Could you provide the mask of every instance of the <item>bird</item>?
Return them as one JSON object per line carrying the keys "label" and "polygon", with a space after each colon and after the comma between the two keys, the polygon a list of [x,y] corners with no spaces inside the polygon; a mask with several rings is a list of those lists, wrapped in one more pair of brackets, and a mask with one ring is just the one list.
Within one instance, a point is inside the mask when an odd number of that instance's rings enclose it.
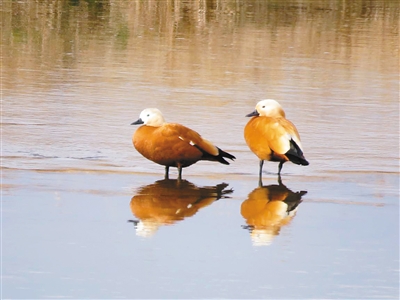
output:
{"label": "bird", "polygon": [[282,107],[276,100],[270,99],[266,99],[258,102],[254,111],[245,116],[251,118],[244,128],[244,138],[251,151],[260,159],[259,168],[259,184],[262,185],[262,169],[265,160],[279,162],[278,171],[279,179],[283,164],[287,161],[300,165],[310,165],[304,156],[299,134],[294,124],[288,120]]}
{"label": "bird", "polygon": [[163,115],[159,109],[155,108],[146,108],[140,114],[139,119],[130,125],[144,124],[134,132],[132,139],[135,149],[146,158],[158,164],[165,166],[165,179],[169,179],[169,167],[174,167],[178,168],[178,179],[182,179],[182,169],[202,160],[219,162],[226,165],[230,164],[225,158],[233,160],[237,157],[222,150],[207,140],[202,138],[200,134],[193,130],[180,124],[166,122]]}

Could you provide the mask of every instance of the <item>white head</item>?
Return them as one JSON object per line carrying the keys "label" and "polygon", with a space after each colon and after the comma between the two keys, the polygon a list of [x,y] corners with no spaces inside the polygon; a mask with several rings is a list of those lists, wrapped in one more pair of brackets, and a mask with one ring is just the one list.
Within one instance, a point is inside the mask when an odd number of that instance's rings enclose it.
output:
{"label": "white head", "polygon": [[135,122],[130,125],[143,124],[144,124],[148,126],[158,127],[162,126],[165,122],[164,118],[161,112],[161,111],[156,108],[148,108],[141,111],[139,119]]}
{"label": "white head", "polygon": [[270,99],[266,99],[258,102],[256,106],[256,110],[260,116],[277,117],[285,117],[285,113],[282,107],[276,100]]}

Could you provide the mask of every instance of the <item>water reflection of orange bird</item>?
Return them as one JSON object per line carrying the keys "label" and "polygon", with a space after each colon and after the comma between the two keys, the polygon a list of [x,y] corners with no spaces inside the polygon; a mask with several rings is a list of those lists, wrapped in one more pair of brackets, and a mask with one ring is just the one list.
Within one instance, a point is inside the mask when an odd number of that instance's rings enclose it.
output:
{"label": "water reflection of orange bird", "polygon": [[301,197],[307,193],[306,191],[294,192],[289,189],[279,181],[279,185],[260,186],[255,189],[249,194],[247,199],[241,204],[241,213],[248,225],[243,227],[249,229],[253,243],[253,245],[269,245],[275,236],[279,234],[281,227],[289,224],[296,213],[298,206],[302,201]]}
{"label": "water reflection of orange bird", "polygon": [[131,220],[135,225],[137,235],[144,236],[151,236],[157,231],[160,226],[173,224],[186,218],[195,215],[197,211],[211,204],[215,201],[221,198],[227,198],[227,194],[233,193],[233,189],[226,189],[229,184],[223,183],[210,187],[199,187],[186,180],[175,180],[165,179],[157,181],[152,184],[141,187],[135,195],[131,198],[130,206],[132,213],[140,220]]}

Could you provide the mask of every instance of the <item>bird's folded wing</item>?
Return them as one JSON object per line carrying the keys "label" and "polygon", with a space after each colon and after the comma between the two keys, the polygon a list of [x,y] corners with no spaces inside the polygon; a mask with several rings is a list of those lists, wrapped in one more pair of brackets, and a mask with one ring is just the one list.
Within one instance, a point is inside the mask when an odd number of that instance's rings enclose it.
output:
{"label": "bird's folded wing", "polygon": [[217,156],[219,152],[217,147],[207,140],[202,138],[197,132],[189,128],[179,124],[170,123],[167,130],[165,130],[164,135],[170,136],[174,136],[187,143],[213,156]]}

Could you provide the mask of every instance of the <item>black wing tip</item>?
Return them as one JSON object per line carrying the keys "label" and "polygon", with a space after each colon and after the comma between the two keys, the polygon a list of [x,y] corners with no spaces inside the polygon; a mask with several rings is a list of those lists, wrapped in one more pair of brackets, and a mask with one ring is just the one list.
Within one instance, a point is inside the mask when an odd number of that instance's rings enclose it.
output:
{"label": "black wing tip", "polygon": [[233,155],[229,153],[224,151],[217,147],[219,151],[218,160],[220,162],[224,164],[229,165],[230,163],[223,158],[226,158],[231,159],[233,161],[237,158]]}
{"label": "black wing tip", "polygon": [[302,151],[295,141],[292,139],[289,141],[291,142],[291,146],[288,152],[284,154],[289,158],[289,160],[292,162],[296,164],[305,166],[309,165],[309,163],[305,158]]}
{"label": "black wing tip", "polygon": [[212,155],[202,149],[196,145],[193,145],[197,148],[203,153],[203,155],[202,159],[205,160],[213,161],[217,161],[223,164],[227,165],[231,164],[229,162],[224,159],[224,158],[228,158],[232,160],[236,159],[236,157],[224,151],[217,147],[218,151],[218,155]]}
{"label": "black wing tip", "polygon": [[226,165],[230,165],[230,161],[229,163],[228,161],[224,159],[224,157],[220,155],[220,156],[217,157],[217,161],[221,163]]}
{"label": "black wing tip", "polygon": [[309,164],[309,162],[303,157],[296,156],[298,155],[296,154],[288,153],[284,154],[288,157],[291,162],[296,164],[299,165],[308,166]]}
{"label": "black wing tip", "polygon": [[300,165],[307,166],[309,165],[309,162],[303,157],[297,157],[298,161],[299,166]]}

